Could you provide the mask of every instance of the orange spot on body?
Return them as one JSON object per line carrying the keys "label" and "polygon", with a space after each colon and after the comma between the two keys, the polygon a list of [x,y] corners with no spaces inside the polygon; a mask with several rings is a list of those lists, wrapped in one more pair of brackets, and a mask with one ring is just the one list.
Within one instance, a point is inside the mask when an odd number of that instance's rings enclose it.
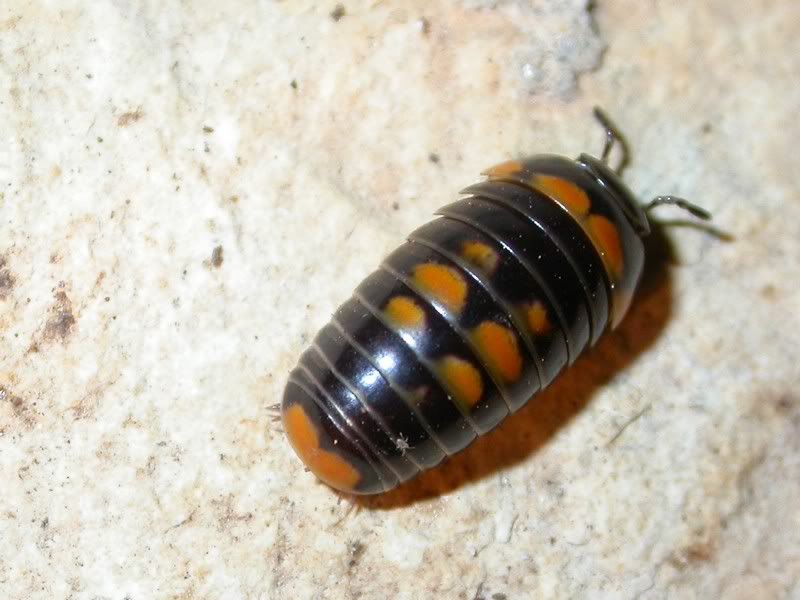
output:
{"label": "orange spot on body", "polygon": [[516,381],[520,376],[522,368],[522,360],[514,333],[510,329],[491,321],[485,321],[476,328],[472,335],[481,355],[484,359],[493,373],[500,376],[503,381],[510,383]]}
{"label": "orange spot on body", "polygon": [[332,487],[345,491],[350,491],[358,484],[360,477],[359,471],[338,454],[321,449],[319,443],[319,435],[316,427],[300,405],[294,404],[284,413],[284,423],[287,435],[292,446],[305,465],[321,480]]}
{"label": "orange spot on body", "polygon": [[542,302],[537,300],[526,307],[526,315],[528,326],[535,335],[545,335],[551,330],[552,326],[548,318],[547,311]]}
{"label": "orange spot on body", "polygon": [[587,223],[588,230],[593,241],[596,245],[607,268],[612,280],[620,280],[623,274],[624,265],[623,258],[623,253],[619,233],[616,227],[610,220],[603,216],[594,214],[589,216]]}
{"label": "orange spot on body", "polygon": [[424,327],[425,323],[425,313],[411,298],[404,296],[397,296],[390,299],[385,308],[384,313],[393,324],[398,327],[408,329],[416,329]]}
{"label": "orange spot on body", "polygon": [[582,218],[589,214],[591,204],[590,199],[584,190],[577,185],[569,181],[559,177],[548,175],[537,174],[532,179],[530,185],[535,189],[543,193],[560,204],[575,217]]}
{"label": "orange spot on body", "polygon": [[522,164],[518,161],[513,160],[511,161],[507,161],[491,167],[481,172],[481,175],[487,176],[491,179],[497,179],[509,177],[520,174],[524,169]]}
{"label": "orange spot on body", "polygon": [[468,261],[488,273],[492,273],[496,268],[499,261],[499,255],[493,248],[481,242],[470,241],[463,242],[461,255]]}
{"label": "orange spot on body", "polygon": [[421,289],[434,299],[440,302],[455,313],[459,312],[463,309],[467,293],[467,284],[456,270],[446,266],[434,263],[425,263],[414,267],[414,281],[419,285]]}
{"label": "orange spot on body", "polygon": [[480,373],[469,361],[453,356],[447,356],[439,362],[439,372],[448,390],[455,400],[468,408],[474,407],[480,401],[483,391],[483,383]]}

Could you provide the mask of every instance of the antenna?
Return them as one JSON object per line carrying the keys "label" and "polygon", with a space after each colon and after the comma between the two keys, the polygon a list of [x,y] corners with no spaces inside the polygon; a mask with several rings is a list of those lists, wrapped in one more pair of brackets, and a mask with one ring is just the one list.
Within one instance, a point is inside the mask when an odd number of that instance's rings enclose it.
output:
{"label": "antenna", "polygon": [[619,174],[629,162],[630,158],[629,148],[624,136],[619,129],[605,112],[599,107],[595,106],[593,110],[594,116],[600,124],[604,127],[606,134],[606,140],[601,157],[602,162],[608,165],[608,159],[613,146],[616,142],[620,145],[621,153],[621,160],[614,170]]}
{"label": "antenna", "polygon": [[710,212],[682,198],[668,195],[666,196],[657,196],[650,202],[644,206],[644,210],[648,212],[661,205],[673,205],[685,210],[697,218],[703,220],[709,220],[713,217]]}

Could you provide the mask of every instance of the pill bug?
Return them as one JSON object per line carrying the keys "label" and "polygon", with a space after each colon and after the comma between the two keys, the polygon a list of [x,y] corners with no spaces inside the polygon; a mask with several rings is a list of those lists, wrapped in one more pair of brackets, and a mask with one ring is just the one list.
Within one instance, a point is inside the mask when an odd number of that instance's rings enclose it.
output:
{"label": "pill bug", "polygon": [[[605,129],[606,140],[600,160],[584,153],[575,160],[550,154],[502,163],[483,172],[487,179],[462,191],[467,196],[438,210],[436,218],[415,231],[362,283],[321,330],[289,376],[281,407],[282,421],[290,443],[307,468],[330,487],[352,494],[376,494],[392,489],[461,450],[523,406],[608,329],[618,326],[631,302],[644,265],[643,238],[650,232],[647,211],[661,204],[676,204],[700,218],[710,218],[707,212],[674,196],[659,196],[643,207],[618,176],[629,159],[626,141],[605,114],[597,108],[594,114]],[[614,169],[608,163],[614,145],[621,147],[621,160]]]}

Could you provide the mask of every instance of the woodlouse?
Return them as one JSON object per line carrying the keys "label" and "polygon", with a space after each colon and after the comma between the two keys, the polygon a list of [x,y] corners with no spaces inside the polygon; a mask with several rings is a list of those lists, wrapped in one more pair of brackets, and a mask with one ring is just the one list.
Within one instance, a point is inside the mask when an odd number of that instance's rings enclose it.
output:
{"label": "woodlouse", "polygon": [[[702,219],[710,215],[680,198],[661,196],[642,207],[618,175],[628,158],[627,146],[617,129],[598,108],[594,112],[608,135],[600,160],[584,153],[575,160],[551,154],[504,162],[485,171],[486,180],[462,190],[468,196],[438,210],[437,218],[413,232],[356,290],[321,331],[290,374],[280,411],[290,444],[309,469],[329,486],[348,493],[371,494],[387,491],[458,452],[523,406],[608,329],[616,327],[628,310],[644,265],[643,237],[650,233],[646,211],[660,204],[676,204]],[[615,143],[621,146],[622,160],[614,170],[607,160]]]}

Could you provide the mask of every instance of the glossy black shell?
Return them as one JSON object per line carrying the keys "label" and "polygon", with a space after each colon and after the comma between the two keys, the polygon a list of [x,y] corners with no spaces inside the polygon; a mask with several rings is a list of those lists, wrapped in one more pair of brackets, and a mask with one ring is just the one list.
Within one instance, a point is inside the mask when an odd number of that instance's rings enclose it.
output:
{"label": "glossy black shell", "polygon": [[389,490],[459,451],[524,405],[625,314],[641,273],[645,253],[640,237],[647,229],[647,219],[624,184],[599,161],[585,155],[574,161],[558,156],[539,156],[501,164],[485,172],[489,179],[464,190],[466,197],[438,210],[439,217],[413,232],[355,291],[316,337],[288,378],[281,414],[291,444],[309,469],[330,486],[349,493],[368,494]]}

